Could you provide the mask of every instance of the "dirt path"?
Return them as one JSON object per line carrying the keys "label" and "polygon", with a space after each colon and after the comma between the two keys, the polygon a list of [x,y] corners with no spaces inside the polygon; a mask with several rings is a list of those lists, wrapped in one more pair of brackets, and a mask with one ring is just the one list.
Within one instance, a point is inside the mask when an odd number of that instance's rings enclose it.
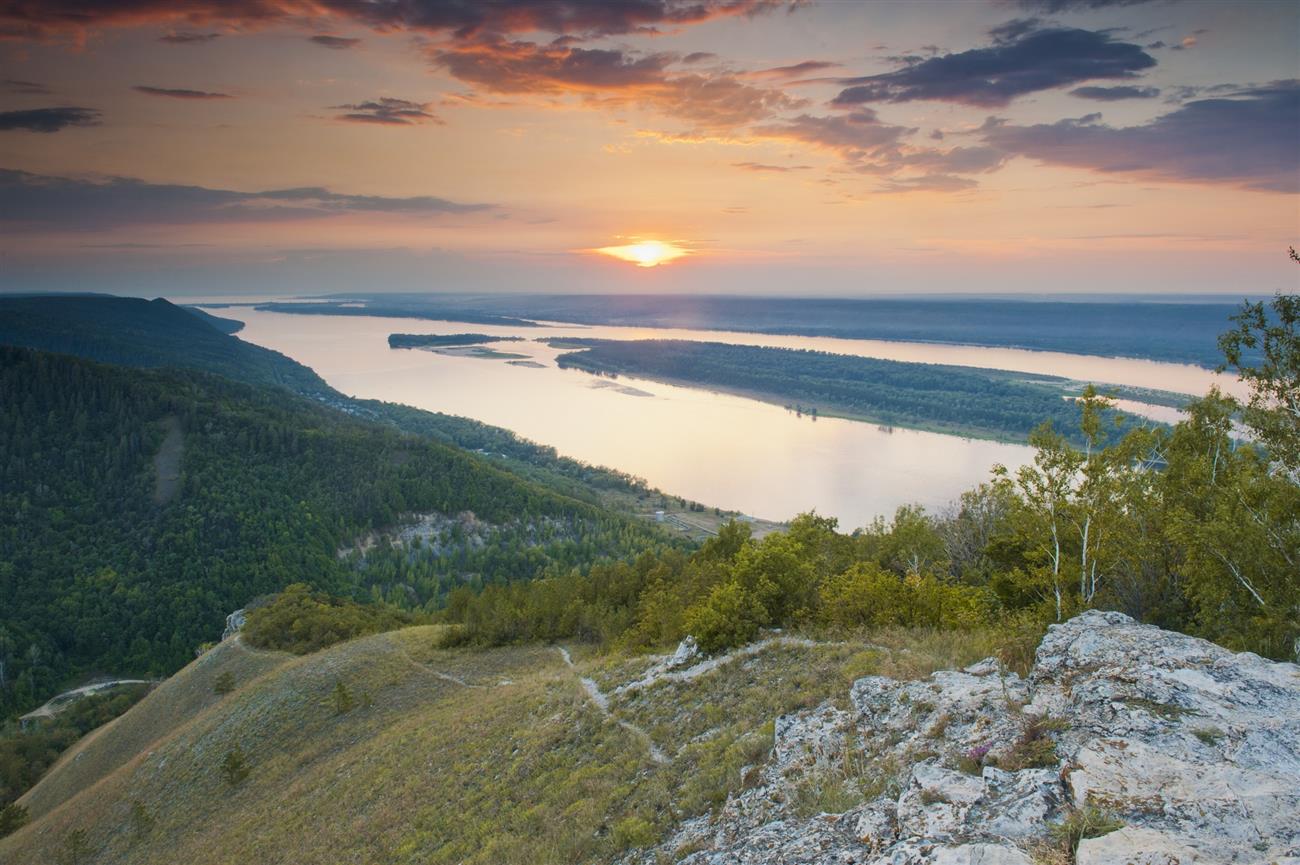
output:
{"label": "dirt path", "polygon": [[115,679],[109,681],[94,683],[64,692],[54,697],[38,708],[20,717],[20,722],[25,722],[41,718],[52,718],[76,700],[119,685],[136,684],[155,684],[155,680],[129,679]]}
{"label": "dirt path", "polygon": [[813,641],[805,638],[787,637],[775,637],[749,644],[726,654],[706,659],[683,669],[670,669],[661,664],[655,666],[640,679],[617,687],[613,693],[619,695],[632,690],[637,690],[652,686],[660,682],[680,682],[689,681],[711,672],[730,662],[755,655],[775,646],[788,646],[811,647],[817,644]]}
{"label": "dirt path", "polygon": [[[652,760],[657,763],[667,763],[670,759],[654,742],[648,733],[641,727],[614,715],[610,709],[608,697],[593,679],[578,675],[579,681],[590,699],[605,717],[611,720],[644,742]],[[567,666],[577,674],[576,667],[567,648],[558,645],[557,649]]]}

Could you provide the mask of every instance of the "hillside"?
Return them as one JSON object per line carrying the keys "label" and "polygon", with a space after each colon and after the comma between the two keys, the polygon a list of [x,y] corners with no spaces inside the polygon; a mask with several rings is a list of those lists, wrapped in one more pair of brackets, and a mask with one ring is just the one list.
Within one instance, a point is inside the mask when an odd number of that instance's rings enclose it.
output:
{"label": "hillside", "polygon": [[144,368],[173,367],[205,371],[250,384],[281,385],[303,395],[322,396],[331,390],[314,372],[279,353],[233,338],[231,326],[237,324],[199,311],[189,311],[160,298],[154,300],[96,295],[44,295],[20,297],[0,297],[0,343],[71,355],[104,362]]}
{"label": "hillside", "polygon": [[[568,568],[610,556],[628,556],[660,542],[652,528],[525,480],[469,452],[293,397],[277,387],[255,387],[200,373],[172,370],[134,370],[22,349],[0,349],[0,509],[15,516],[0,523],[0,657],[7,674],[0,696],[3,714],[32,707],[78,676],[94,672],[141,675],[171,673],[192,658],[195,646],[220,634],[226,613],[261,595],[301,581],[341,594],[402,596],[413,607],[434,602],[452,586],[531,577],[551,567]],[[445,566],[441,557],[366,569],[339,553],[359,538],[417,515],[468,515],[491,546],[446,545],[441,554],[464,552]]]}
{"label": "hillside", "polygon": [[203,371],[252,385],[276,385],[346,413],[459,447],[491,454],[499,466],[561,494],[627,512],[649,512],[652,493],[643,482],[624,473],[559,456],[554,449],[522,439],[510,431],[467,418],[416,409],[392,403],[351,398],[331,388],[313,370],[284,355],[233,337],[239,323],[195,309],[178,307],[161,298],[150,301],[104,295],[0,297],[0,344],[27,347],[140,368],[168,367]]}
{"label": "hillside", "polygon": [[[831,644],[784,635],[708,660],[683,647],[673,656],[570,656],[564,645],[469,651],[439,649],[437,627],[414,628],[360,639],[304,657],[252,652],[233,638],[187,667],[122,717],[81,742],[23,799],[33,822],[0,842],[0,860],[117,863],[525,863],[834,863],[1074,862],[1098,864],[1175,851],[1183,862],[1269,861],[1297,853],[1300,837],[1292,817],[1300,803],[1300,669],[1135,623],[1120,614],[1092,612],[1050,630],[1026,679],[978,659],[990,640],[977,634],[960,643],[917,632],[882,631]],[[224,670],[234,673],[236,689],[224,698],[211,693],[212,681]],[[356,699],[340,712],[338,684]],[[236,750],[244,771],[222,770]]]}

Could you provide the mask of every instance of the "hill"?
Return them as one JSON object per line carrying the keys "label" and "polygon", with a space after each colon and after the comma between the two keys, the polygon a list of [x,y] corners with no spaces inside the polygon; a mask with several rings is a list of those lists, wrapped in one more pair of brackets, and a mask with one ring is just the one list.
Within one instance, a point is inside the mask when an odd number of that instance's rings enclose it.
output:
{"label": "hill", "polygon": [[[23,799],[33,822],[0,842],[0,861],[258,863],[637,863],[918,862],[1112,862],[1176,850],[1182,861],[1265,861],[1293,854],[1300,839],[1293,819],[1300,765],[1300,670],[1096,611],[1051,629],[1026,679],[977,658],[992,645],[987,635],[956,641],[920,632],[880,631],[828,644],[784,634],[708,660],[684,646],[669,656],[570,656],[562,645],[472,651],[440,650],[438,627],[419,627],[363,638],[303,657],[252,652],[232,639],[196,661],[111,724],[84,740]],[[225,670],[235,674],[234,692],[215,697],[210,684]],[[355,701],[340,706],[339,684]]]}
{"label": "hill", "polygon": [[191,312],[162,299],[149,300],[98,295],[42,295],[0,298],[0,343],[71,355],[104,362],[144,368],[173,367],[206,371],[251,384],[279,385],[304,395],[323,396],[331,390],[314,372],[279,353],[232,338],[231,321],[197,311]]}
{"label": "hill", "polygon": [[[0,510],[13,517],[0,523],[0,653],[6,674],[0,697],[3,715],[32,707],[82,675],[97,672],[139,676],[171,673],[192,658],[195,646],[220,634],[227,612],[298,581],[345,595],[388,597],[412,608],[433,604],[453,586],[527,578],[548,570],[633,554],[661,542],[653,528],[534,483],[462,449],[375,423],[293,396],[278,387],[245,385],[213,375],[181,370],[135,370],[24,349],[0,347]],[[344,556],[340,551],[379,531],[417,520],[443,519],[448,539],[416,550],[386,544],[368,556]]]}

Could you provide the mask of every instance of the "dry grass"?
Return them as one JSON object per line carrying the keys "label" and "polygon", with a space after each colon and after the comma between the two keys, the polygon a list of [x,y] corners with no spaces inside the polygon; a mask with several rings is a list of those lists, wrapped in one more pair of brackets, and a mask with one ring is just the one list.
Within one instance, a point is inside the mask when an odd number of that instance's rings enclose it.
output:
{"label": "dry grass", "polygon": [[[31,792],[34,822],[0,843],[0,862],[55,862],[70,842],[84,846],[90,861],[107,865],[169,861],[208,865],[237,861],[302,865],[356,862],[504,865],[610,861],[626,848],[655,843],[682,820],[717,807],[768,759],[775,716],[831,701],[844,706],[852,680],[874,673],[914,679],[990,655],[995,635],[894,629],[811,646],[780,645],[728,664],[691,682],[660,684],[612,699],[614,717],[643,727],[670,762],[655,763],[641,737],[600,714],[554,648],[539,646],[481,650],[441,648],[438,627],[420,627],[354,640],[302,658],[222,646],[190,666],[113,724],[90,736]],[[893,782],[894,771],[849,748],[850,762],[800,794],[801,810],[842,810]],[[579,674],[596,678],[606,690],[641,675],[647,658],[574,652]],[[250,774],[234,787],[221,774],[226,753],[242,751]],[[340,682],[357,699],[350,711],[339,714],[334,694]],[[212,691],[217,676],[231,671],[235,689],[223,698]]]}

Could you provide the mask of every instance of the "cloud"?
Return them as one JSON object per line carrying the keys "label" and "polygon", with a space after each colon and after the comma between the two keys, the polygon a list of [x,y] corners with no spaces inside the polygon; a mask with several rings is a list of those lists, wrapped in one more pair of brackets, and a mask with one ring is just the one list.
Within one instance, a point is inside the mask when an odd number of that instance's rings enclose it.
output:
{"label": "cloud", "polygon": [[234,98],[229,94],[188,89],[166,88],[141,85],[136,85],[132,89],[140,93],[153,96],[195,101],[220,100]]}
{"label": "cloud", "polygon": [[686,55],[682,58],[681,62],[685,64],[693,64],[709,60],[714,59],[718,56],[711,52],[693,52]]}
{"label": "cloud", "polygon": [[1300,191],[1300,97],[1300,80],[1290,80],[1238,90],[1232,98],[1212,98],[1192,101],[1143,125],[1118,128],[1102,123],[1098,114],[1046,124],[1019,126],[991,119],[982,130],[985,142],[1010,154],[1025,156],[1045,163],[1173,181],[1229,184],[1250,189],[1287,192]]}
{"label": "cloud", "polygon": [[93,126],[99,123],[100,112],[95,109],[80,107],[51,107],[43,108],[0,112],[0,131],[24,130],[43,133],[53,133],[72,126]]}
{"label": "cloud", "polygon": [[732,166],[744,170],[757,173],[784,173],[798,171],[810,170],[812,166],[804,165],[783,166],[747,161],[732,163]]}
{"label": "cloud", "polygon": [[358,103],[333,106],[333,110],[342,110],[346,112],[337,118],[350,122],[384,125],[411,125],[428,122],[442,123],[441,119],[430,111],[430,104],[389,97],[381,97],[375,100],[370,100]]}
{"label": "cloud", "polygon": [[1087,10],[1093,10],[1140,5],[1151,2],[1177,2],[1177,0],[1015,0],[1015,4],[1021,8],[1051,14],[1070,11]]}
{"label": "cloud", "polygon": [[377,0],[371,3],[354,0],[189,0],[183,4],[167,0],[8,0],[0,6],[0,35],[24,39],[47,39],[62,35],[83,36],[88,29],[122,26],[216,23],[242,28],[331,19],[364,25],[378,31],[401,30],[468,37],[490,34],[543,32],[592,36],[655,32],[660,28],[698,24],[716,18],[756,14],[797,5],[799,0],[531,0]]}
{"label": "cloud", "polygon": [[5,79],[0,84],[6,92],[23,95],[49,95],[52,91],[44,85],[37,82],[15,79]]}
{"label": "cloud", "polygon": [[1091,80],[1129,78],[1157,63],[1137,45],[1117,41],[1108,33],[1077,29],[1021,30],[1023,35],[987,47],[933,57],[890,73],[843,80],[849,86],[834,99],[833,104],[844,108],[872,102],[944,101],[980,107],[1002,107],[1019,96]]}
{"label": "cloud", "polygon": [[674,53],[636,53],[619,49],[594,49],[490,37],[455,43],[432,50],[432,60],[458,79],[498,94],[575,95],[587,102],[605,107],[639,106],[687,121],[699,129],[729,128],[769,118],[777,112],[795,109],[806,103],[777,89],[748,84],[727,73],[673,73],[668,68],[679,59]]}
{"label": "cloud", "polygon": [[335,36],[326,34],[320,34],[309,37],[309,41],[320,46],[337,50],[343,50],[352,48],[361,43],[362,39]]}
{"label": "cloud", "polygon": [[832,116],[801,115],[791,120],[757,126],[751,131],[756,138],[791,141],[834,152],[850,162],[858,162],[869,159],[880,159],[896,151],[903,136],[916,130],[882,123],[872,109],[859,109],[849,113]]}
{"label": "cloud", "polygon": [[208,43],[220,37],[221,34],[213,32],[205,33],[183,31],[165,34],[159,37],[159,41],[180,45],[191,45]]}
{"label": "cloud", "polygon": [[1157,88],[1151,87],[1129,86],[1114,86],[1110,87],[1098,86],[1085,86],[1070,91],[1070,95],[1090,100],[1108,102],[1135,99],[1147,99],[1159,97],[1161,91]]}
{"label": "cloud", "polygon": [[753,71],[745,73],[743,77],[759,79],[785,79],[796,78],[833,68],[837,68],[842,64],[824,61],[804,61],[796,64]]}
{"label": "cloud", "polygon": [[154,184],[136,179],[119,177],[88,179],[39,175],[0,168],[0,224],[13,227],[39,227],[65,229],[99,229],[125,226],[252,222],[320,218],[345,214],[376,213],[423,217],[471,213],[494,209],[494,205],[459,203],[431,196],[393,197],[342,194],[315,187],[246,192],[180,185]]}

